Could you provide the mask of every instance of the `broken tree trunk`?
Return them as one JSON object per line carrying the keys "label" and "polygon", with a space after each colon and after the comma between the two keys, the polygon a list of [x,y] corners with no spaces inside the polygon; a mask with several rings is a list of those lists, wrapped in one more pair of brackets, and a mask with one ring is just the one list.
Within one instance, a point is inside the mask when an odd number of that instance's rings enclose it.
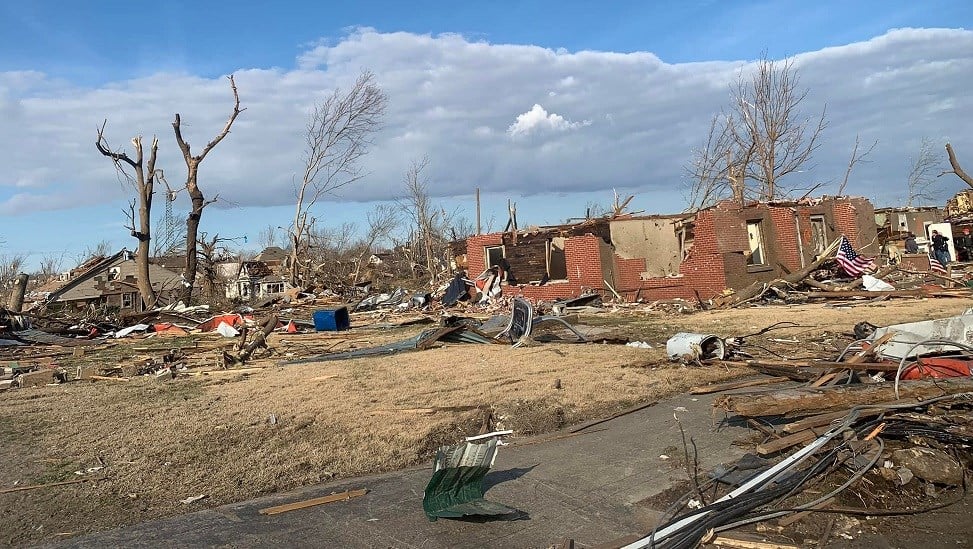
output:
{"label": "broken tree trunk", "polygon": [[[948,142],[945,146],[948,156],[949,162],[952,168],[951,172],[955,174],[973,189],[973,178],[962,169],[951,146]],[[949,171],[942,173],[950,173]]]}
{"label": "broken tree trunk", "polygon": [[916,401],[943,395],[973,391],[973,379],[965,378],[953,378],[930,381],[908,381],[899,383],[900,400],[896,400],[893,383],[822,387],[824,388],[799,388],[783,390],[772,393],[758,393],[727,395],[714,402],[714,406],[744,416],[791,416],[849,409],[855,406],[882,403]]}
{"label": "broken tree trunk", "polygon": [[760,282],[756,282],[728,297],[721,305],[723,307],[733,307],[758,297],[772,287],[782,287],[792,284],[799,283],[808,277],[810,273],[819,268],[824,262],[828,261],[837,250],[840,243],[840,237],[834,241],[819,255],[818,259],[808,265],[803,269],[797,272],[789,274],[781,279],[777,279],[768,283]]}
{"label": "broken tree trunk", "polygon": [[22,312],[23,303],[29,278],[29,274],[21,273],[17,277],[14,283],[13,291],[9,299],[7,309],[12,312],[17,313]]}
{"label": "broken tree trunk", "polygon": [[277,315],[271,315],[266,318],[262,324],[262,329],[256,333],[254,338],[239,355],[239,361],[244,362],[248,360],[256,349],[265,345],[266,337],[278,326],[279,322]]}

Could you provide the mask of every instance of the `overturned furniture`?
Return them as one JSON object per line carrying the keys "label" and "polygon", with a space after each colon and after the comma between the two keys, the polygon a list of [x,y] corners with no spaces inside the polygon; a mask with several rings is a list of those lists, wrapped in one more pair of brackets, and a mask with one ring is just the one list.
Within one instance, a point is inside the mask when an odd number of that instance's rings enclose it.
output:
{"label": "overturned furniture", "polygon": [[499,340],[507,340],[515,347],[519,347],[530,338],[535,326],[547,322],[557,322],[561,324],[577,337],[578,342],[587,342],[586,337],[562,318],[551,316],[534,316],[534,311],[530,302],[523,298],[517,297],[513,299],[510,320],[508,326],[495,338]]}

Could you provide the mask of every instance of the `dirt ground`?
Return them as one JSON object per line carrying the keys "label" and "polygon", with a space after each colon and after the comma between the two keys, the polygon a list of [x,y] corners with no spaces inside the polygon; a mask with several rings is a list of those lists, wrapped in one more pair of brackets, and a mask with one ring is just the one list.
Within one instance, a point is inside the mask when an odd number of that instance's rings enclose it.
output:
{"label": "dirt ground", "polygon": [[[802,326],[774,331],[750,341],[754,355],[770,357],[762,348],[787,357],[831,357],[849,341],[853,324],[865,320],[878,325],[955,315],[972,305],[967,299],[903,300],[838,307],[816,304],[677,314],[621,312],[583,316],[580,323],[605,328],[620,336],[651,343],[653,350],[606,344],[544,343],[514,350],[504,345],[450,344],[425,351],[383,357],[289,365],[277,358],[260,372],[158,381],[152,376],[137,377],[128,382],[76,382],[0,393],[0,457],[6,465],[0,489],[86,478],[88,482],[0,494],[6,515],[0,525],[0,544],[15,545],[68,537],[252,498],[264,494],[331,479],[405,468],[430,460],[437,446],[455,442],[481,429],[487,409],[493,414],[495,428],[511,428],[518,437],[548,432],[595,417],[603,417],[630,406],[686,391],[691,386],[721,381],[749,373],[743,369],[685,367],[667,362],[664,355],[665,339],[680,330],[732,336],[753,333],[775,322],[790,321]],[[353,328],[348,334],[364,346],[411,337],[423,327],[378,331]],[[323,334],[273,336],[270,344],[286,357],[289,349],[328,343]],[[179,500],[202,495],[206,498],[188,505]],[[125,348],[114,350],[124,360]]]}

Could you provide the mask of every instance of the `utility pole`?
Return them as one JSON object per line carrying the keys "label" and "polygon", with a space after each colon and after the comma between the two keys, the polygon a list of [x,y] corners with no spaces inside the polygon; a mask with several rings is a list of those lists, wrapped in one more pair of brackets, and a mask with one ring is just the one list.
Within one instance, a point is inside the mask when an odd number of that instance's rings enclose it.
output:
{"label": "utility pole", "polygon": [[475,195],[476,197],[476,234],[479,235],[481,234],[481,209],[480,194],[480,190],[477,186]]}

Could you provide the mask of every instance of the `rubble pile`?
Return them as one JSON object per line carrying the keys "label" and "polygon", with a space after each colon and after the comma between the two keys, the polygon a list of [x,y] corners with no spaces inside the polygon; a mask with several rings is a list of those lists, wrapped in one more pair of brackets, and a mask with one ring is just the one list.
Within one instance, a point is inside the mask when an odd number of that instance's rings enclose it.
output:
{"label": "rubble pile", "polygon": [[[774,547],[794,547],[788,540],[803,539],[822,547],[830,539],[854,537],[854,530],[836,528],[835,515],[852,524],[865,517],[911,515],[946,507],[964,499],[973,461],[973,329],[973,308],[960,316],[884,327],[861,323],[854,327],[857,339],[839,353],[810,360],[745,360],[746,340],[726,340],[719,353],[701,347],[694,356],[671,354],[674,360],[696,360],[700,365],[741,365],[760,373],[759,377],[692,389],[693,394],[725,393],[714,401],[715,410],[726,414],[726,421],[743,421],[753,429],[754,438],[741,442],[753,450],[735,463],[719,467],[704,478],[692,478],[694,489],[673,503],[670,512],[649,534],[624,547],[686,548],[708,543],[728,547],[740,540],[756,540]],[[697,334],[677,334],[675,344]],[[716,336],[699,336],[697,342]]]}

